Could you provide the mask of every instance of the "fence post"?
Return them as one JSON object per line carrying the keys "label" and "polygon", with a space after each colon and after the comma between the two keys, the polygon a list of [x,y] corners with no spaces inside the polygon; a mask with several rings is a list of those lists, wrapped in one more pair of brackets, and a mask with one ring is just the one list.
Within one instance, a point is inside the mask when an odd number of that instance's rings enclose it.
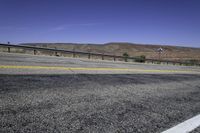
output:
{"label": "fence post", "polygon": [[88,55],[88,59],[90,59],[91,54],[89,52]]}
{"label": "fence post", "polygon": [[116,57],[114,56],[113,55],[114,61],[116,61]]}
{"label": "fence post", "polygon": [[8,47],[8,53],[10,53],[10,47]]}

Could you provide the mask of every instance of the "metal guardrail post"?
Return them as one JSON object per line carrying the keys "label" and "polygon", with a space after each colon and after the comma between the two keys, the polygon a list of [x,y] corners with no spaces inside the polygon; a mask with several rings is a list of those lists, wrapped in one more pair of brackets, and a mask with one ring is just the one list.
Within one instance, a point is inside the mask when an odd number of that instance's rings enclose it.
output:
{"label": "metal guardrail post", "polygon": [[102,55],[102,60],[104,60],[104,55]]}
{"label": "metal guardrail post", "polygon": [[73,52],[73,58],[75,58],[76,57],[75,52],[74,50]]}
{"label": "metal guardrail post", "polygon": [[76,57],[75,52],[76,54],[75,49],[74,47],[72,53],[73,54],[73,58],[75,58]]}
{"label": "metal guardrail post", "polygon": [[10,53],[10,47],[8,47],[8,53]]}
{"label": "metal guardrail post", "polygon": [[127,62],[128,58],[127,60],[127,57],[124,57],[124,61]]}
{"label": "metal guardrail post", "polygon": [[37,52],[34,48],[34,55],[38,54],[37,53]]}

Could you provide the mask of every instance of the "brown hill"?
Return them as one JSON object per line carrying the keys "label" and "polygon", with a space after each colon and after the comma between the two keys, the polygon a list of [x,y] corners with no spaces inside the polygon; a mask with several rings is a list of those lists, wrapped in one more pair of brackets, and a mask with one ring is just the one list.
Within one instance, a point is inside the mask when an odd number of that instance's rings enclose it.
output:
{"label": "brown hill", "polygon": [[40,47],[51,48],[61,49],[70,50],[81,51],[86,52],[101,53],[115,55],[124,55],[122,54],[126,52],[131,56],[138,56],[145,55],[146,57],[147,58],[158,59],[158,52],[156,52],[157,49],[161,47],[162,47],[164,51],[163,52],[161,55],[162,60],[163,59],[172,60],[180,60],[182,61],[194,59],[196,60],[200,60],[200,48],[183,47],[177,46],[154,45],[139,44],[127,43],[117,43],[97,44],[87,44],[67,43],[24,43],[20,45],[27,45]]}

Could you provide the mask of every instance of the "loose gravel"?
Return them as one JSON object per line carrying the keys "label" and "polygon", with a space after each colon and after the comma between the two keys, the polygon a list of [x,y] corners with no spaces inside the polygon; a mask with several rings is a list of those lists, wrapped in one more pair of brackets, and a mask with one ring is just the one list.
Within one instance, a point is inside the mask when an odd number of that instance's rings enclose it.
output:
{"label": "loose gravel", "polygon": [[117,132],[124,133],[128,132],[147,133],[145,132],[152,133],[161,132],[200,113],[200,75],[194,75],[156,74],[99,74],[72,74],[42,75],[0,75],[0,133],[17,132],[35,132],[39,133],[46,132],[64,132],[68,133],[75,132],[80,132],[84,133],[89,132]]}

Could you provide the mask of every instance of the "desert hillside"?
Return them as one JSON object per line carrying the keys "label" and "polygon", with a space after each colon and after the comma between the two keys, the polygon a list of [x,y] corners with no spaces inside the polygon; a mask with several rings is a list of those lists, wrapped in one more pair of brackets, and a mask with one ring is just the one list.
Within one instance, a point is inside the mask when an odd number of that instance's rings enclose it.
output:
{"label": "desert hillside", "polygon": [[19,45],[27,45],[40,47],[51,48],[61,49],[70,50],[80,51],[89,52],[100,53],[116,55],[124,55],[122,54],[126,52],[131,56],[138,56],[145,55],[146,57],[147,58],[158,59],[158,52],[156,52],[157,49],[161,47],[162,47],[164,51],[163,52],[161,56],[162,59],[175,60],[182,60],[182,61],[194,59],[196,60],[200,60],[200,48],[183,47],[177,46],[148,45],[141,44],[127,43],[116,43],[96,44],[85,44],[67,43],[24,43]]}

